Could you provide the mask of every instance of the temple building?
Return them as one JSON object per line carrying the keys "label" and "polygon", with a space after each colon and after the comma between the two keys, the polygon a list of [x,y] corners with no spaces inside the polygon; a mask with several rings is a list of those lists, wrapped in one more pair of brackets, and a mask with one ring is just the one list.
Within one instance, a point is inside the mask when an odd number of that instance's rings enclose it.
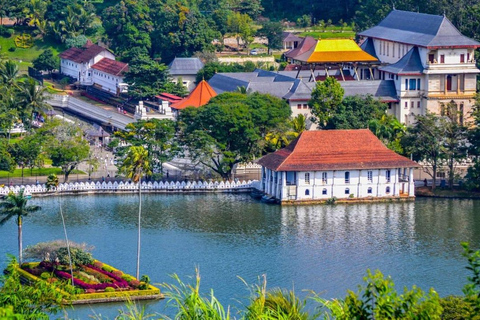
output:
{"label": "temple building", "polygon": [[414,199],[414,192],[413,169],[420,165],[388,149],[368,128],[358,130],[333,130],[303,131],[296,140],[286,147],[264,156],[257,161],[262,167],[261,191],[277,199],[282,203],[321,202],[330,199],[346,199],[359,201],[390,199]]}

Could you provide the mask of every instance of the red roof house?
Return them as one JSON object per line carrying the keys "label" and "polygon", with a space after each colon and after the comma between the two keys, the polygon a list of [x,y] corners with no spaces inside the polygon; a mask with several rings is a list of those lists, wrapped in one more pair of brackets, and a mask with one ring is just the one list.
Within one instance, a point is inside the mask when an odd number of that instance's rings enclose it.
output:
{"label": "red roof house", "polygon": [[357,130],[333,130],[303,131],[296,140],[286,147],[264,156],[257,161],[262,167],[262,191],[282,201],[326,200],[333,197],[353,199],[364,198],[401,197],[414,197],[413,169],[419,167],[417,163],[390,150],[367,128]]}

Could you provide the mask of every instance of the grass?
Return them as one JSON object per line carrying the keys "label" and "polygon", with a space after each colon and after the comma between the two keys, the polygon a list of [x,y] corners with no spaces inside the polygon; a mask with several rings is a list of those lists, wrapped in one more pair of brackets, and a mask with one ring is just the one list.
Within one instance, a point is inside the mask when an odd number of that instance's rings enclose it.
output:
{"label": "grass", "polygon": [[[33,29],[22,27],[12,27],[15,32],[10,38],[0,37],[0,52],[6,56],[9,59],[16,61],[20,63],[20,70],[24,72],[31,66],[31,62],[47,49],[51,49],[54,55],[65,50],[64,46],[58,44],[52,37],[38,38],[34,38],[34,45],[30,48],[25,49],[16,47],[14,41],[15,37],[24,33],[31,34],[33,38]],[[16,48],[13,52],[9,51],[9,48]]]}
{"label": "grass", "polygon": [[329,30],[325,32],[319,31],[309,31],[300,33],[299,36],[305,37],[306,36],[310,36],[316,39],[321,39],[342,38],[351,38],[351,39],[355,38],[355,32],[351,31],[337,32],[330,30]]}
{"label": "grass", "polygon": [[[63,175],[62,168],[50,167],[48,168],[35,168],[31,171],[29,168],[25,168],[24,171],[24,177],[47,176],[51,174],[55,174],[59,176]],[[15,169],[13,173],[10,173],[6,171],[0,171],[0,178],[17,178],[22,177],[22,170],[20,169]],[[74,170],[69,174],[86,174],[86,173],[80,170]]]}

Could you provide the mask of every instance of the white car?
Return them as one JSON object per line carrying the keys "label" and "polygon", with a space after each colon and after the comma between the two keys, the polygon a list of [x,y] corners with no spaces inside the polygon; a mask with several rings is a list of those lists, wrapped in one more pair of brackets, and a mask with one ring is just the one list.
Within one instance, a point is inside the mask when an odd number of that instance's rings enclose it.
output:
{"label": "white car", "polygon": [[257,49],[253,49],[250,51],[250,55],[258,55],[259,53]]}

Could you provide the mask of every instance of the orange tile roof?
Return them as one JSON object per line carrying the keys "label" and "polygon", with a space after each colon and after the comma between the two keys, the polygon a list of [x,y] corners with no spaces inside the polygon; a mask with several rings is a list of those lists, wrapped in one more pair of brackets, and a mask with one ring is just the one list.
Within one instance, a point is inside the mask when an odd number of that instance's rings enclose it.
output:
{"label": "orange tile roof", "polygon": [[387,168],[405,168],[418,167],[419,165],[405,157],[401,156],[389,149],[368,129],[360,129],[356,130],[331,130],[305,131],[287,147],[265,156],[259,159],[258,163],[263,166],[275,171],[311,171],[334,170],[374,169]]}
{"label": "orange tile roof", "polygon": [[191,106],[194,107],[199,107],[204,105],[208,103],[210,99],[216,96],[217,94],[211,86],[203,79],[197,86],[190,94],[187,98],[184,99],[171,105],[171,108],[178,109],[184,109]]}
{"label": "orange tile roof", "polygon": [[348,39],[325,39],[321,40],[318,40],[314,49],[307,55],[303,54],[294,58],[298,60],[310,63],[327,63],[356,62],[375,62],[379,60],[362,50],[355,42],[354,40]]}

